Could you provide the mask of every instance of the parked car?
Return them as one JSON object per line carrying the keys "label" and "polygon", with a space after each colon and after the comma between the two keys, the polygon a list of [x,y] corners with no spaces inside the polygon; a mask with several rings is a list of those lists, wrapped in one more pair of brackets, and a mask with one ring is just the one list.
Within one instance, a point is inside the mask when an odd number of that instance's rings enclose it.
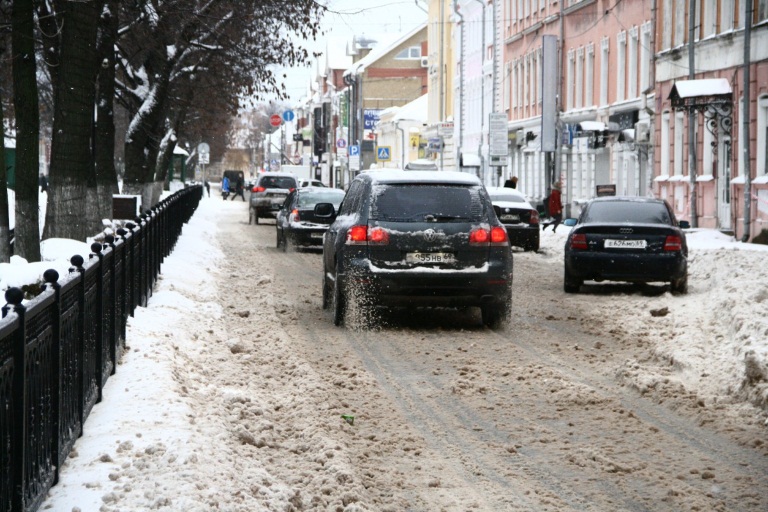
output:
{"label": "parked car", "polygon": [[322,293],[324,309],[333,306],[334,324],[341,325],[350,321],[355,325],[366,326],[375,307],[480,307],[484,324],[494,328],[502,326],[510,315],[513,260],[506,230],[497,218],[486,190],[478,178],[468,173],[441,171],[408,171],[383,169],[376,172],[362,172],[352,181],[335,219],[324,236]]}
{"label": "parked car", "polygon": [[[306,248],[311,247],[322,247],[322,239],[330,223],[334,213],[339,207],[345,195],[343,190],[325,187],[305,187],[297,189],[290,193],[278,213],[276,219],[276,246],[285,250],[290,246]],[[319,203],[326,203],[326,206],[321,205],[320,209],[316,208]],[[332,210],[328,208],[327,203],[333,206]]]}
{"label": "parked car", "polygon": [[299,183],[300,188],[309,187],[325,187],[326,185],[322,183],[322,181],[314,179],[306,179],[306,178],[300,180],[300,185]]}
{"label": "parked car", "polygon": [[686,293],[688,285],[687,261],[688,251],[686,236],[668,203],[660,199],[633,197],[601,197],[588,202],[583,209],[565,244],[564,291],[568,293],[577,293],[585,280],[603,281],[650,282],[670,282],[672,293]]}
{"label": "parked car", "polygon": [[254,223],[259,224],[259,218],[270,218],[275,219],[280,208],[290,192],[298,188],[298,180],[294,175],[286,173],[274,172],[266,172],[259,175],[255,186],[251,189],[249,213],[249,224]]}
{"label": "parked car", "polygon": [[413,160],[407,163],[404,168],[406,170],[438,170],[437,164],[435,160],[424,158]]}
{"label": "parked car", "polygon": [[487,187],[496,215],[507,230],[511,246],[521,248],[527,251],[538,251],[540,246],[539,212],[528,200],[525,195],[515,189],[503,187]]}

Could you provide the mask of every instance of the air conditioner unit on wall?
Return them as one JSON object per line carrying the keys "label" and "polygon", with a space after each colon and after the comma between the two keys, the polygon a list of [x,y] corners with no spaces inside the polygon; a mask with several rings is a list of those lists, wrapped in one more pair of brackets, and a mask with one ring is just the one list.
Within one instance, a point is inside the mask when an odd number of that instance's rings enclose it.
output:
{"label": "air conditioner unit on wall", "polygon": [[635,125],[635,143],[650,143],[650,124],[647,122],[637,122]]}
{"label": "air conditioner unit on wall", "polygon": [[427,68],[429,65],[429,58],[427,57],[421,57],[420,61],[422,69],[423,68]]}

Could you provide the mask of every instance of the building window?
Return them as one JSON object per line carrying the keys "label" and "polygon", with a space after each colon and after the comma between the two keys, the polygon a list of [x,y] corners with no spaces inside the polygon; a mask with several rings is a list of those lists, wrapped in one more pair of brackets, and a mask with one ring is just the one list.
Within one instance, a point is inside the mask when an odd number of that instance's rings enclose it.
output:
{"label": "building window", "polygon": [[720,32],[724,32],[731,31],[734,26],[734,0],[721,0],[721,17]]}
{"label": "building window", "polygon": [[630,100],[638,96],[637,92],[638,74],[638,26],[634,26],[630,29],[628,47],[628,85],[627,96]]}
{"label": "building window", "polygon": [[566,90],[566,110],[571,110],[574,106],[574,86],[574,76],[575,54],[573,49],[569,49],[567,55],[567,67]]}
{"label": "building window", "polygon": [[504,66],[504,76],[505,78],[503,82],[503,107],[504,111],[509,111],[511,102],[511,89],[512,67],[510,62],[506,62]]}
{"label": "building window", "polygon": [[601,69],[600,84],[600,105],[608,105],[608,85],[609,63],[609,37],[604,37],[601,41],[601,61],[600,65]]}
{"label": "building window", "polygon": [[661,49],[664,50],[671,48],[672,42],[672,25],[673,15],[672,17],[674,0],[663,0],[663,8],[662,23],[663,21],[661,40]]}
{"label": "building window", "polygon": [[407,60],[420,59],[422,55],[421,52],[421,46],[411,46],[400,51],[400,52],[393,57],[397,60]]}
{"label": "building window", "polygon": [[675,2],[674,25],[673,45],[676,47],[681,46],[685,41],[685,37],[687,34],[686,26],[688,4],[685,2],[678,1]]}
{"label": "building window", "polygon": [[704,10],[703,14],[702,37],[705,38],[716,34],[717,24],[717,0],[704,0],[703,10]]}
{"label": "building window", "polygon": [[675,112],[674,139],[674,175],[679,176],[683,174],[683,165],[684,141],[683,137],[684,131],[684,112]]}
{"label": "building window", "polygon": [[640,64],[639,75],[640,73],[640,86],[642,94],[647,94],[648,89],[650,86],[650,69],[652,53],[650,46],[651,25],[649,21],[642,25],[641,33]]}
{"label": "building window", "polygon": [[588,107],[594,105],[594,51],[594,47],[593,43],[589,43],[586,48],[586,53],[585,88],[585,95],[584,104]]}
{"label": "building window", "polygon": [[665,110],[662,114],[660,153],[661,175],[665,176],[669,176],[670,171],[669,167],[670,161],[670,112]]}
{"label": "building window", "polygon": [[540,48],[535,51],[536,72],[534,78],[536,82],[536,104],[539,105],[542,103],[543,91],[543,80],[542,73],[543,75],[542,56],[542,49]]}
{"label": "building window", "polygon": [[758,127],[757,136],[757,151],[756,155],[757,175],[764,175],[768,174],[768,94],[758,98],[757,127]]}
{"label": "building window", "polygon": [[756,11],[757,9],[757,17],[758,23],[763,21],[768,20],[768,0],[757,0]]}
{"label": "building window", "polygon": [[626,31],[620,31],[617,36],[617,69],[616,92],[616,101],[622,101],[625,99],[626,87]]}
{"label": "building window", "polygon": [[575,108],[579,109],[583,107],[583,96],[584,74],[584,47],[579,47],[576,51],[576,61],[575,65],[576,69],[575,76]]}

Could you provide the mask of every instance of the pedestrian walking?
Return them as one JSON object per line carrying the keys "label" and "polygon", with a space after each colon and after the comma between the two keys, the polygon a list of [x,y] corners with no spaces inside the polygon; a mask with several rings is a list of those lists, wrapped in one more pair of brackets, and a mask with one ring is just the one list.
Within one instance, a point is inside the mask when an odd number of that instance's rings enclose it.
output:
{"label": "pedestrian walking", "polygon": [[244,185],[243,178],[239,176],[236,180],[234,193],[231,200],[234,200],[237,196],[241,197],[243,201],[245,201],[244,194]]}
{"label": "pedestrian walking", "polygon": [[210,184],[208,180],[204,180],[204,185],[207,192],[208,197],[210,197]]}
{"label": "pedestrian walking", "polygon": [[546,227],[553,225],[553,232],[556,232],[556,229],[562,220],[561,184],[558,182],[552,184],[551,191],[547,203],[548,213],[551,218],[550,222],[542,224],[542,230],[546,230]]}
{"label": "pedestrian walking", "polygon": [[230,192],[230,182],[228,177],[224,176],[221,183],[221,189],[222,197],[225,201],[229,196]]}
{"label": "pedestrian walking", "polygon": [[516,176],[512,176],[512,177],[506,180],[504,184],[504,188],[509,188],[516,189],[517,187],[518,178]]}

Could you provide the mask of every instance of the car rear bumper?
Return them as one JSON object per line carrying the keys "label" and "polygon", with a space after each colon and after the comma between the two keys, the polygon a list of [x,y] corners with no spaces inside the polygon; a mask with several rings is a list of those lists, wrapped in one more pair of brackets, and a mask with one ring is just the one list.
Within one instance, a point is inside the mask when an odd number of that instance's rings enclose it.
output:
{"label": "car rear bumper", "polygon": [[322,247],[323,241],[323,234],[327,231],[327,227],[308,227],[304,228],[297,228],[285,229],[284,233],[287,239],[295,246],[310,247]]}
{"label": "car rear bumper", "polygon": [[501,266],[490,266],[476,272],[465,270],[452,271],[448,270],[431,271],[427,269],[394,271],[372,267],[369,261],[361,259],[349,263],[341,280],[348,285],[364,291],[375,299],[378,304],[390,306],[437,306],[450,307],[479,306],[491,303],[508,303],[511,299],[512,269]]}
{"label": "car rear bumper", "polygon": [[565,254],[565,270],[573,278],[585,280],[602,280],[643,282],[658,281],[669,281],[673,279],[679,279],[687,275],[687,260],[682,254],[673,252],[663,254],[649,255],[627,254],[584,251]]}
{"label": "car rear bumper", "polygon": [[539,227],[538,225],[532,226],[515,226],[505,225],[505,227],[511,246],[518,247],[525,247],[538,244],[540,238]]}

